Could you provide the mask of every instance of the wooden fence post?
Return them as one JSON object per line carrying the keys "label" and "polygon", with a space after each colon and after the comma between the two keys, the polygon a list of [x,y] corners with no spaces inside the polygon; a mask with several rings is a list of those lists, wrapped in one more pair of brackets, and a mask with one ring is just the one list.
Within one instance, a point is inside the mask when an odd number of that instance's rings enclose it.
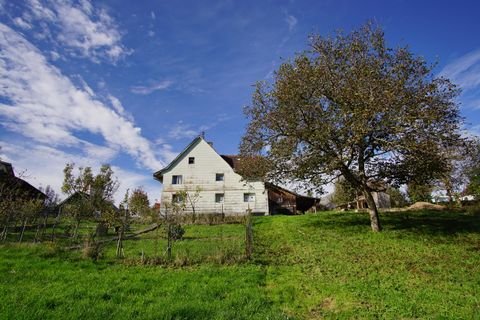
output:
{"label": "wooden fence post", "polygon": [[253,252],[253,230],[251,214],[251,209],[248,209],[247,212],[245,225],[246,229],[245,240],[245,253],[247,260],[251,260],[251,259]]}

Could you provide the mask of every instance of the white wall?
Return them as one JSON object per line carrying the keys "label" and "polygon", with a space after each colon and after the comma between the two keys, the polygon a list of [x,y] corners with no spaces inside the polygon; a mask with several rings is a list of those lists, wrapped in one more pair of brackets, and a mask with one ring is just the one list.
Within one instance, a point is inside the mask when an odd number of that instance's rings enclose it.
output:
{"label": "white wall", "polygon": [[[235,173],[228,163],[224,161],[208,143],[201,138],[198,143],[181,157],[175,165],[163,175],[163,188],[161,200],[162,204],[168,203],[172,203],[172,195],[179,191],[186,191],[193,195],[198,186],[200,189],[200,196],[195,205],[195,211],[198,213],[221,213],[223,209],[224,215],[230,215],[245,214],[247,209],[251,208],[253,212],[262,212],[268,214],[268,196],[263,183],[261,182],[248,183],[241,180],[241,176]],[[244,193],[255,193],[255,201],[251,202],[244,202]],[[172,185],[172,175],[182,175],[183,183]],[[215,203],[215,193],[224,193],[224,203]],[[216,181],[216,173],[224,173],[224,181]],[[188,162],[189,157],[195,157],[195,164],[189,164]],[[188,207],[188,201],[187,200],[187,211],[192,209]]]}

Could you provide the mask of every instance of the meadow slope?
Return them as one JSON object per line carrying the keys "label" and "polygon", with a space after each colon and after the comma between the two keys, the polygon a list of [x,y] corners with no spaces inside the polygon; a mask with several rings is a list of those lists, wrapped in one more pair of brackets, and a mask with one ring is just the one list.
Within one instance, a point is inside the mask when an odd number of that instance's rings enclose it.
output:
{"label": "meadow slope", "polygon": [[[184,240],[177,243],[173,251],[184,255],[175,266],[149,266],[136,264],[141,250],[148,255],[153,254],[155,240],[149,235],[125,242],[126,259],[118,260],[113,257],[114,245],[106,249],[104,257],[96,262],[81,257],[79,252],[63,252],[48,244],[0,245],[0,319],[302,319],[334,318],[431,319],[480,319],[480,216],[445,212],[390,213],[381,215],[385,230],[377,234],[370,232],[367,214],[323,212],[316,215],[260,217],[254,218],[254,256],[252,261],[246,262],[239,259],[202,259],[198,252],[218,250],[219,243],[228,247],[229,256],[242,254],[243,225],[207,226],[187,226]],[[211,242],[220,237],[222,242]]]}

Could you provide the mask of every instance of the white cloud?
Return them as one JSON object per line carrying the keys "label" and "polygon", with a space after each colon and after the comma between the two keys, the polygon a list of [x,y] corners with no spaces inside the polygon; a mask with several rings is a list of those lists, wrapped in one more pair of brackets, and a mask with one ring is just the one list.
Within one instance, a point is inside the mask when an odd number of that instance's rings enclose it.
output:
{"label": "white cloud", "polygon": [[154,21],[156,18],[155,12],[151,11],[151,17]]}
{"label": "white cloud", "polygon": [[130,121],[133,122],[133,120],[134,120],[132,115],[125,111],[125,109],[119,99],[111,95],[108,95],[108,99],[110,100],[112,106],[118,114],[126,118]]}
{"label": "white cloud", "polygon": [[[223,113],[218,115],[215,119],[211,120],[208,125],[201,125],[196,129],[192,128],[193,126],[189,124],[186,124],[182,121],[180,121],[173,126],[168,133],[168,137],[172,138],[176,140],[187,138],[185,139],[191,139],[197,136],[203,132],[203,133],[215,127],[221,123],[233,119],[230,115]],[[164,141],[162,140],[157,140],[158,141]]]}
{"label": "white cloud", "polygon": [[136,94],[147,95],[155,91],[164,90],[170,88],[173,83],[173,82],[169,80],[165,80],[153,84],[149,86],[134,86],[130,88],[131,92]]}
{"label": "white cloud", "polygon": [[168,144],[162,144],[157,148],[156,153],[157,154],[162,156],[162,160],[163,158],[167,164],[174,160],[179,153],[174,151],[172,146]]}
{"label": "white cloud", "polygon": [[52,50],[51,52],[50,50],[50,55],[52,60],[55,61],[61,58],[60,54],[57,52]]}
{"label": "white cloud", "polygon": [[285,22],[289,25],[288,26],[289,31],[292,31],[295,27],[297,24],[298,20],[293,15],[289,15],[287,14],[285,18]]}
{"label": "white cloud", "polygon": [[24,20],[20,17],[16,17],[18,18],[14,18],[13,21],[15,25],[25,30],[28,30],[32,28],[31,24],[30,24]]}
{"label": "white cloud", "polygon": [[168,134],[169,137],[175,139],[181,139],[185,138],[189,139],[194,138],[194,137],[199,135],[199,130],[195,130],[191,128],[191,126],[180,121],[177,124],[172,127]]}
{"label": "white cloud", "polygon": [[[298,22],[297,18],[294,16],[288,13],[288,11],[284,10],[284,14],[285,16],[284,21],[288,26],[288,31],[285,36],[281,39],[280,43],[277,49],[277,54],[279,54],[281,50],[290,39],[295,28]],[[266,77],[269,77],[268,73]]]}
{"label": "white cloud", "polygon": [[0,114],[3,126],[36,141],[55,146],[70,146],[83,147],[85,142],[75,134],[84,131],[101,136],[109,146],[113,146],[129,154],[143,167],[155,170],[164,166],[164,162],[158,160],[152,150],[150,142],[141,135],[141,129],[135,126],[133,122],[107,106],[95,97],[93,92],[85,83],[82,88],[76,87],[69,78],[65,76],[56,68],[48,64],[44,56],[31,44],[20,35],[8,27],[0,23],[0,87],[0,96],[5,97],[7,102],[0,103]]}
{"label": "white cloud", "polygon": [[[98,154],[82,154],[68,153],[48,146],[35,144],[28,144],[24,145],[16,143],[0,142],[0,157],[12,163],[16,172],[26,172],[24,179],[28,181],[33,185],[39,187],[49,185],[60,195],[63,178],[63,170],[66,163],[74,162],[77,167],[84,166],[90,166],[97,173],[101,164],[98,158]],[[115,195],[115,201],[118,205],[123,199],[123,197],[127,188],[132,189],[136,187],[143,186],[149,195],[151,202],[159,198],[161,187],[160,183],[154,180],[151,174],[143,174],[127,170],[114,166],[112,168],[120,183],[119,189]]]}
{"label": "white cloud", "polygon": [[475,50],[462,56],[446,66],[443,69],[440,73],[440,75],[450,79],[455,83],[461,86],[465,90],[472,89],[480,85],[480,50]]}
{"label": "white cloud", "polygon": [[480,109],[480,49],[477,49],[466,54],[458,58],[443,68],[439,74],[439,75],[449,79],[456,84],[462,89],[461,101],[464,108],[473,109]]}
{"label": "white cloud", "polygon": [[56,31],[55,39],[64,45],[72,49],[74,54],[88,58],[95,62],[105,59],[114,62],[131,53],[131,51],[125,48],[121,43],[121,34],[113,18],[103,8],[94,8],[91,2],[87,0],[74,1],[70,0],[65,1],[59,0],[29,0],[28,4],[32,19],[39,21],[44,24],[37,36],[45,38],[54,33],[52,30]]}

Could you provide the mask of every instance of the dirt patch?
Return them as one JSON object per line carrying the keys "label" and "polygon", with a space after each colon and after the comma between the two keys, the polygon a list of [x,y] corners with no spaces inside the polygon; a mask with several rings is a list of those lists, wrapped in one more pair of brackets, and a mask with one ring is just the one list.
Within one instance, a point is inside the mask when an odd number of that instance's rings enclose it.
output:
{"label": "dirt patch", "polygon": [[445,206],[434,204],[426,202],[417,202],[408,207],[408,210],[445,210],[446,208]]}

